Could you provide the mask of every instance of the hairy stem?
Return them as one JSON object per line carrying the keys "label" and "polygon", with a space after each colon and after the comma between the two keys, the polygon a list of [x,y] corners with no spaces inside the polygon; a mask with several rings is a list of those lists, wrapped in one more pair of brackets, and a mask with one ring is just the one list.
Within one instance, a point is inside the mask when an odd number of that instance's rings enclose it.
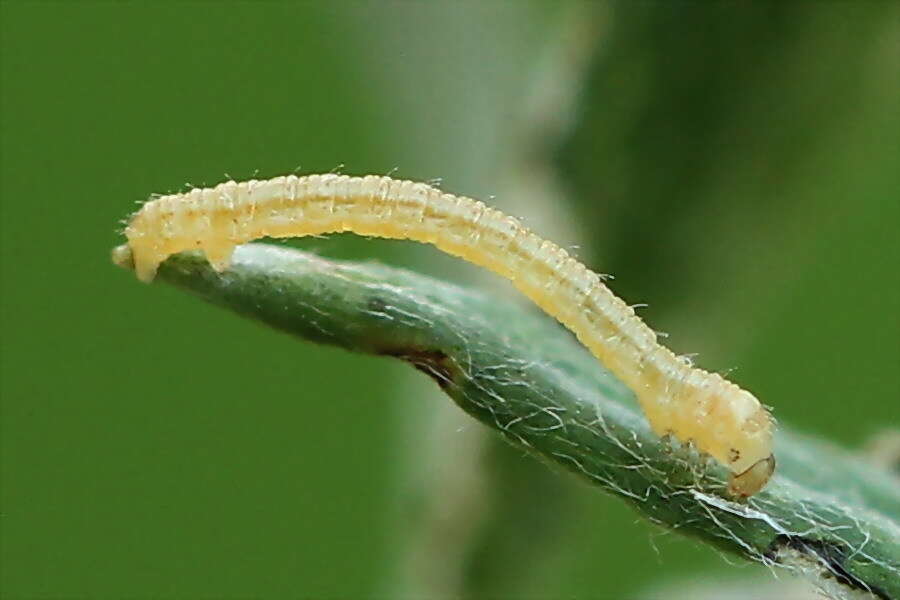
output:
{"label": "hairy stem", "polygon": [[[302,338],[365,353],[400,358],[427,374],[465,411],[536,457],[564,468],[630,503],[637,511],[654,522],[737,555],[800,572],[834,598],[866,591],[875,597],[900,599],[900,484],[895,476],[824,442],[796,435],[782,428],[777,439],[778,472],[766,489],[745,503],[732,502],[724,493],[727,474],[721,466],[672,440],[656,437],[637,408],[632,394],[555,322],[534,310],[409,272],[380,265],[336,262],[280,247],[252,244],[237,248],[231,268],[222,275],[215,273],[199,253],[174,255],[160,267],[158,279],[190,291],[209,301]],[[118,258],[127,267],[127,256]]]}

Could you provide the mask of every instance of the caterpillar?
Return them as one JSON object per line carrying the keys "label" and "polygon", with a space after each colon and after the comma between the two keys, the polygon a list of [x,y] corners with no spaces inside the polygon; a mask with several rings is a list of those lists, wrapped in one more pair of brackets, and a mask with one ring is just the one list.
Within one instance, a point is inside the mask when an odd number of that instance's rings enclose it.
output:
{"label": "caterpillar", "polygon": [[571,330],[602,364],[633,390],[652,429],[660,436],[671,435],[713,457],[730,471],[729,492],[736,497],[748,497],[762,489],[774,471],[773,422],[765,407],[749,392],[717,375],[692,366],[656,341],[657,336],[626,303],[612,293],[600,277],[555,244],[537,236],[515,219],[470,198],[452,195],[423,183],[372,175],[361,177],[326,174],[303,176],[284,176],[262,181],[228,181],[214,187],[167,195],[148,201],[131,218],[124,231],[128,243],[113,249],[113,260],[120,264],[131,259],[138,279],[148,282],[154,278],[158,265],[171,254],[199,247],[218,273],[228,268],[234,246],[262,237],[296,237],[347,231],[361,235],[423,242],[503,276],[532,301]]}

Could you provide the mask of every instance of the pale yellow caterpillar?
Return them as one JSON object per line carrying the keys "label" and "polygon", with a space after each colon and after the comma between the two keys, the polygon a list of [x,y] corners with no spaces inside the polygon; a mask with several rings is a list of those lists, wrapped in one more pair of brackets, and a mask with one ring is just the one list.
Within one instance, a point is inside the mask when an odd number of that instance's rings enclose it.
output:
{"label": "pale yellow caterpillar", "polygon": [[331,174],[279,177],[265,181],[225,182],[215,187],[163,196],[146,203],[131,219],[125,230],[128,243],[113,250],[113,259],[119,264],[132,259],[139,280],[152,281],[159,263],[171,254],[199,247],[217,272],[227,269],[234,246],[262,237],[294,237],[348,231],[367,236],[413,240],[429,244],[509,279],[519,290],[572,331],[604,365],[633,390],[654,431],[660,436],[670,434],[715,458],[731,471],[730,493],[748,497],[763,487],[775,469],[772,448],[773,424],[768,412],[751,393],[715,374],[691,366],[658,343],[656,334],[635,314],[633,309],[611,292],[598,276],[554,243],[541,239],[516,220],[473,199],[448,194],[426,184],[377,176],[355,177]]}

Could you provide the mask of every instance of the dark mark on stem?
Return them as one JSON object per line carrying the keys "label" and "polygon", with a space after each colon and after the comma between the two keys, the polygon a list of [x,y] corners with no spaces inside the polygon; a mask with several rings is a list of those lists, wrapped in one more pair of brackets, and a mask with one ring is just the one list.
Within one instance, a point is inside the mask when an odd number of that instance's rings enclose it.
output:
{"label": "dark mark on stem", "polygon": [[452,363],[444,352],[437,350],[410,348],[389,348],[387,349],[380,349],[375,353],[379,355],[397,358],[409,363],[415,368],[435,380],[442,389],[446,389],[453,383],[453,373],[455,369]]}
{"label": "dark mark on stem", "polygon": [[836,544],[819,540],[810,540],[802,537],[784,534],[779,534],[773,542],[765,556],[775,562],[780,562],[778,554],[780,550],[787,548],[800,552],[811,560],[818,562],[828,573],[822,576],[830,576],[840,583],[854,589],[868,592],[879,598],[886,600],[891,600],[890,596],[885,592],[868,584],[852,574],[845,567],[846,550]]}

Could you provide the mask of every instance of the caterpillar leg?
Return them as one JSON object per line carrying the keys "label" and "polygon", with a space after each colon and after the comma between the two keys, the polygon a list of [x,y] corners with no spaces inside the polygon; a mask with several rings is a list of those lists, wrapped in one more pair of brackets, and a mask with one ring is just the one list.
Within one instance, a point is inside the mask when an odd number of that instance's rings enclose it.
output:
{"label": "caterpillar leg", "polygon": [[134,270],[139,280],[146,283],[152,281],[155,276],[159,263],[159,259],[155,254],[143,251],[135,251],[129,244],[124,244],[114,248],[112,252],[112,262],[120,267]]}
{"label": "caterpillar leg", "polygon": [[209,263],[216,272],[220,273],[226,270],[230,265],[235,245],[224,243],[226,244],[211,244],[202,246],[203,251]]}

